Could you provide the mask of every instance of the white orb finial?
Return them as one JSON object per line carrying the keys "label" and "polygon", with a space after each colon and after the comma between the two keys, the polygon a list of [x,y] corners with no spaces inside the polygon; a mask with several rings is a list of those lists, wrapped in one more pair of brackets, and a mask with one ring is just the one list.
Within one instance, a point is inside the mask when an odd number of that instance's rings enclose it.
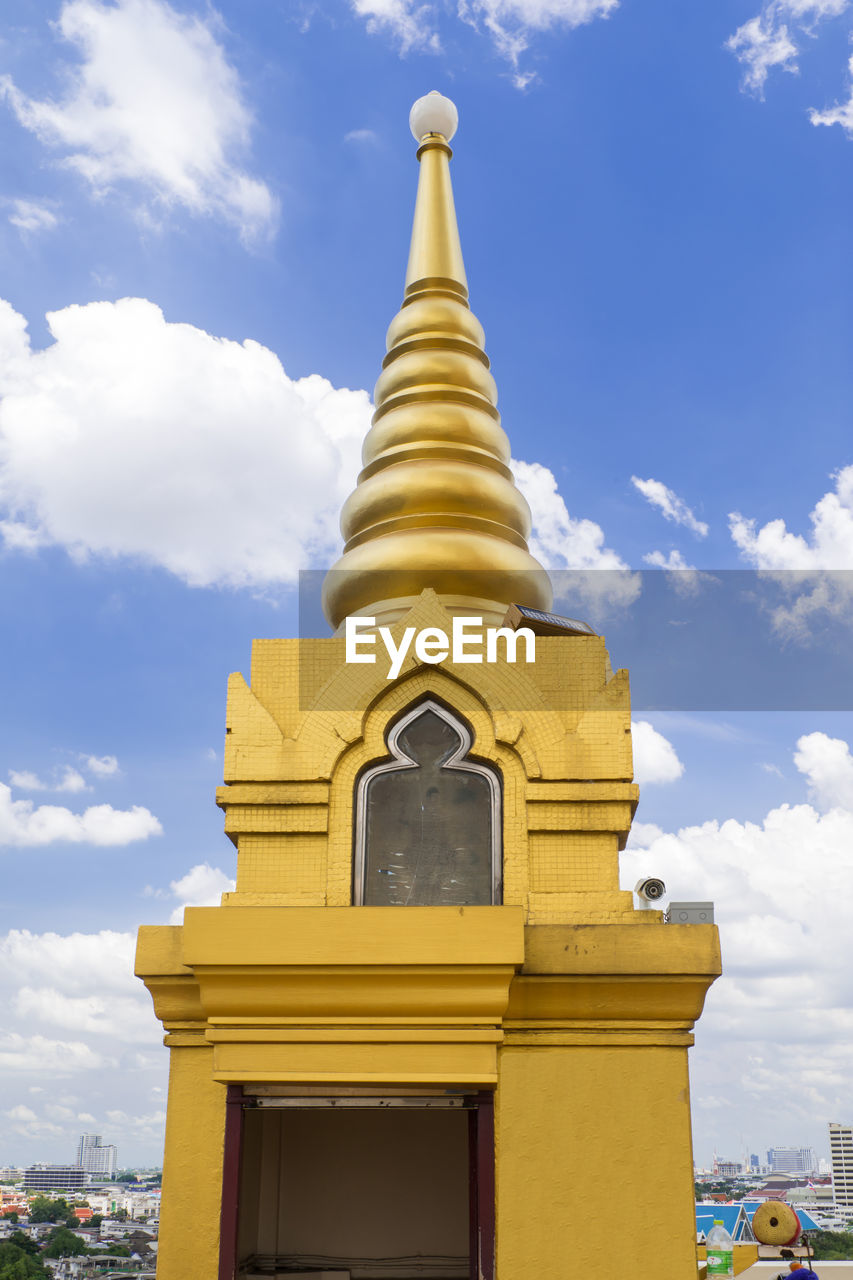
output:
{"label": "white orb finial", "polygon": [[458,125],[458,112],[454,103],[438,91],[434,90],[415,101],[410,111],[409,122],[412,134],[419,143],[429,134],[441,134],[448,142],[454,135]]}

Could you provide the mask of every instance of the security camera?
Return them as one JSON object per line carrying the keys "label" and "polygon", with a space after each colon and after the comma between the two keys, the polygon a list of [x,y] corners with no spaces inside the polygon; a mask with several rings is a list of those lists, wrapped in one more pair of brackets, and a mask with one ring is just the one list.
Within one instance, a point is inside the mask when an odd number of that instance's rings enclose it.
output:
{"label": "security camera", "polygon": [[655,878],[641,878],[635,886],[634,891],[642,901],[651,903],[656,902],[662,899],[666,892],[666,888],[665,884],[661,879]]}

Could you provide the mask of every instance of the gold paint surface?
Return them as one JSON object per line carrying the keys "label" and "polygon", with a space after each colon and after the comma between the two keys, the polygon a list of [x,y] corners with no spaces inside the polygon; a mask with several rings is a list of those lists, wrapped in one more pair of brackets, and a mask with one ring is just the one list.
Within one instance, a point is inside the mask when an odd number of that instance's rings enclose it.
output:
{"label": "gold paint surface", "polygon": [[323,608],[334,629],[350,614],[371,614],[382,624],[397,620],[426,587],[435,590],[451,614],[482,614],[488,622],[500,622],[510,602],[548,610],[553,599],[547,575],[527,549],[531,514],[509,471],[509,442],[500,425],[495,382],[489,370],[482,327],[471,312],[449,172],[450,147],[436,134],[419,148],[420,172],[403,306],[388,329],[387,352],[374,394],[376,411],[362,451],[364,467],[342,513],[341,525],[346,544],[344,554],[325,579]]}

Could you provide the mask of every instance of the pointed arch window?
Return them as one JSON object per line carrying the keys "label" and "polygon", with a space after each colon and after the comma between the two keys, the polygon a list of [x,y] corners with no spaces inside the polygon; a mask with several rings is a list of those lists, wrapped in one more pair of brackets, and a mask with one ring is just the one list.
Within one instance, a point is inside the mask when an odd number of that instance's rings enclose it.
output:
{"label": "pointed arch window", "polygon": [[357,784],[354,877],[355,905],[485,905],[501,902],[501,792],[497,773],[486,765],[467,759],[472,740],[468,727],[440,704],[431,700],[419,704],[394,725],[386,739],[391,760],[368,768]]}

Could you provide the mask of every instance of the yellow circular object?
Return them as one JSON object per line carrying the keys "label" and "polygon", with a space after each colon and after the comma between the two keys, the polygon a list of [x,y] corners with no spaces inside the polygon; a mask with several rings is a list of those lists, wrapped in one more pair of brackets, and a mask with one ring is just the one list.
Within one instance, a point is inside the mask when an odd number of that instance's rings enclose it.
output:
{"label": "yellow circular object", "polygon": [[797,1214],[793,1208],[785,1202],[774,1200],[767,1200],[757,1208],[752,1219],[752,1227],[756,1240],[761,1244],[781,1246],[792,1244],[799,1237],[801,1225]]}

